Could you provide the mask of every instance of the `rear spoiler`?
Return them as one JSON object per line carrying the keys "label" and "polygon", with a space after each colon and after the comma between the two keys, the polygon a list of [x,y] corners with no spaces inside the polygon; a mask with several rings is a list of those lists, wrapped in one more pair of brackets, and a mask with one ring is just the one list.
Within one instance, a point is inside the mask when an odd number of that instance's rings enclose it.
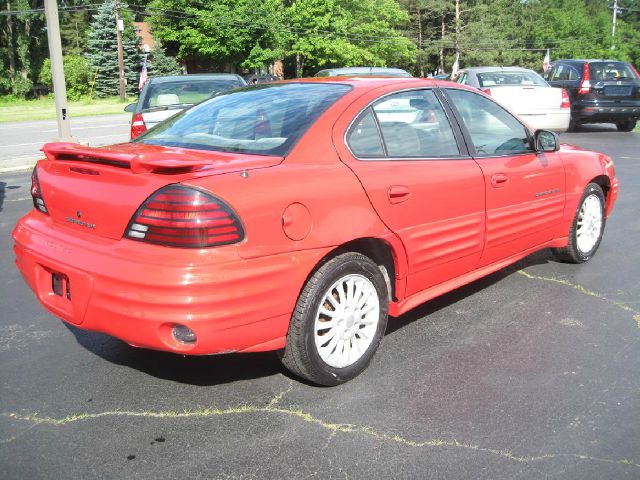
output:
{"label": "rear spoiler", "polygon": [[41,149],[49,161],[80,161],[92,163],[109,165],[117,167],[130,169],[132,173],[182,173],[199,169],[212,164],[211,159],[196,158],[195,156],[181,155],[181,159],[169,158],[149,158],[142,154],[127,153],[111,151],[106,149],[84,146],[76,143],[62,142],[46,143]]}

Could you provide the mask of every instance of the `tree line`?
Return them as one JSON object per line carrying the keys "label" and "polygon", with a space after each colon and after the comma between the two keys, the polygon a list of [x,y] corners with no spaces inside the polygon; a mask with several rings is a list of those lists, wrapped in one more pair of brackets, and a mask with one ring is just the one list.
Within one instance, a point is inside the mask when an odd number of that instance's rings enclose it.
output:
{"label": "tree line", "polygon": [[[618,0],[616,32],[612,37],[612,5],[606,0],[260,0],[129,0],[129,5],[121,2],[126,28],[123,34],[128,92],[135,93],[142,55],[133,20],[144,21],[151,25],[154,37],[163,45],[148,55],[150,75],[180,72],[179,62],[192,70],[244,72],[266,71],[276,65],[286,77],[309,76],[323,68],[360,65],[402,67],[421,77],[436,72],[449,72],[457,53],[461,67],[483,65],[519,65],[540,70],[545,50],[550,49],[551,58],[613,58],[640,64],[640,0]],[[65,68],[72,97],[88,94],[108,95],[117,93],[116,37],[113,0],[61,0],[59,4]],[[50,69],[42,0],[0,0],[0,64],[0,94],[21,97],[32,95],[37,86],[50,83]]]}

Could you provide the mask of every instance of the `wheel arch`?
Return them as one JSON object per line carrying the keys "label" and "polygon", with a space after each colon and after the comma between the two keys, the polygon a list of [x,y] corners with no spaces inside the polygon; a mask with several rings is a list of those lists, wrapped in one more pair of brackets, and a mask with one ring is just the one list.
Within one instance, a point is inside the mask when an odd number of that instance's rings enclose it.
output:
{"label": "wheel arch", "polygon": [[594,183],[599,185],[602,189],[605,196],[605,199],[607,199],[609,191],[611,187],[611,185],[610,178],[606,175],[598,175],[590,180],[588,183]]}

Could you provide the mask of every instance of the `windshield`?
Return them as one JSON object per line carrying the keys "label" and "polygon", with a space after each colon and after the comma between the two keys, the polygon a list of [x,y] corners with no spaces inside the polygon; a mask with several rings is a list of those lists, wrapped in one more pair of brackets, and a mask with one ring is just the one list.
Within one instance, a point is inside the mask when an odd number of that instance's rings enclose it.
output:
{"label": "windshield", "polygon": [[142,111],[162,107],[166,107],[176,105],[190,105],[198,103],[218,93],[243,86],[244,84],[238,80],[234,79],[225,79],[205,81],[201,80],[186,79],[172,82],[168,82],[152,83],[148,85],[149,91],[146,92],[142,107]]}
{"label": "windshield", "polygon": [[620,62],[593,62],[589,64],[590,76],[592,82],[629,79],[637,79],[638,77],[626,63]]}
{"label": "windshield", "polygon": [[352,88],[347,85],[303,83],[263,84],[221,94],[171,118],[133,141],[147,144],[219,151],[284,156],[289,150],[319,116],[338,99]]}
{"label": "windshield", "polygon": [[478,73],[477,76],[481,87],[506,86],[532,85],[535,86],[548,86],[545,80],[540,76],[534,72],[522,71],[516,71],[514,72],[488,72]]}

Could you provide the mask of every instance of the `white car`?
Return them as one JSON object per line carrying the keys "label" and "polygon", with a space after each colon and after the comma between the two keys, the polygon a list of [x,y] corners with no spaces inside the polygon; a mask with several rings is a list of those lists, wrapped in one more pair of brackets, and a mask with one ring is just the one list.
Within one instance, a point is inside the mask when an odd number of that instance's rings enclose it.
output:
{"label": "white car", "polygon": [[568,130],[570,118],[570,101],[566,89],[552,87],[537,73],[528,69],[517,67],[473,67],[462,70],[456,80],[459,83],[474,87],[491,96],[502,105],[518,116],[526,123],[534,129],[542,129],[563,132]]}

